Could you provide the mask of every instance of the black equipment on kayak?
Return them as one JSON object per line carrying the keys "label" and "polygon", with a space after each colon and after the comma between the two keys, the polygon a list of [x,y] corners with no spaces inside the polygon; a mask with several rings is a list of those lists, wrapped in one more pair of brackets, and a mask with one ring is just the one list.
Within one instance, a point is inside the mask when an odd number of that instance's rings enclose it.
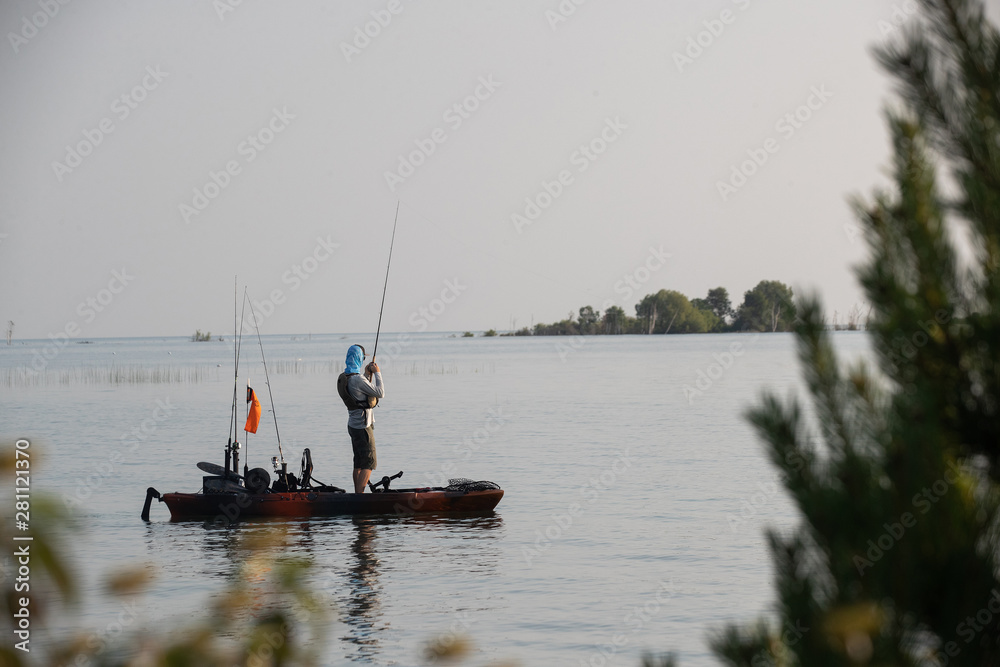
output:
{"label": "black equipment on kayak", "polygon": [[154,487],[148,487],[144,504],[141,514],[141,519],[148,522],[151,502],[154,497],[159,501],[163,502],[161,495]]}
{"label": "black equipment on kayak", "polygon": [[311,457],[311,453],[309,448],[305,448],[302,455],[300,471],[300,483],[303,488],[310,488],[310,481],[313,469],[313,465]]}
{"label": "black equipment on kayak", "polygon": [[298,490],[299,486],[298,480],[294,474],[286,471],[275,480],[271,487],[271,491],[277,493],[292,492]]}
{"label": "black equipment on kayak", "polygon": [[444,489],[447,491],[453,491],[468,492],[475,491],[496,490],[502,488],[498,485],[490,481],[482,480],[477,481],[465,478],[453,478],[448,480],[450,484]]}
{"label": "black equipment on kayak", "polygon": [[207,462],[198,462],[197,467],[201,470],[209,474],[233,480],[238,480],[242,478],[240,475],[235,472],[213,463]]}
{"label": "black equipment on kayak", "polygon": [[245,484],[247,489],[254,494],[261,494],[266,492],[270,486],[271,482],[270,475],[266,469],[262,468],[256,468],[249,470],[245,478]]}
{"label": "black equipment on kayak", "polygon": [[379,492],[378,486],[383,486],[383,491],[389,491],[389,487],[391,480],[399,478],[403,476],[403,471],[401,471],[396,474],[391,476],[384,476],[380,481],[373,484],[369,480],[368,485],[372,493]]}

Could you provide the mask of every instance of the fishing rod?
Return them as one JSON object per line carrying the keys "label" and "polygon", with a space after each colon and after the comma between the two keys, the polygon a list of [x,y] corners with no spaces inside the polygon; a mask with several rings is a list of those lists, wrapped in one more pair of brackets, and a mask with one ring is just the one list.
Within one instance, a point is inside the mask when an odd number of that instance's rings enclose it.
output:
{"label": "fishing rod", "polygon": [[234,342],[234,390],[231,415],[230,442],[233,438],[233,433],[238,434],[238,418],[237,407],[238,368],[240,353],[240,345],[242,334],[242,327],[245,311],[245,302],[243,311],[239,316],[239,333],[237,337],[237,293],[236,280],[234,277],[234,336],[236,339]]}
{"label": "fishing rod", "polygon": [[[237,422],[236,408],[237,400],[238,372],[238,350],[234,340],[234,390],[231,409],[229,440],[226,448],[231,446],[233,435]],[[236,332],[236,322],[238,307],[238,296],[237,277],[234,276],[234,337]]]}
{"label": "fishing rod", "polygon": [[[239,325],[239,333],[235,347],[236,348],[237,369],[241,350],[242,332],[245,319],[246,291],[245,286],[245,298],[241,309]],[[235,403],[237,395],[238,369],[237,375],[234,381],[234,428],[238,435],[238,415]],[[248,453],[248,447],[244,457],[244,475],[247,471]],[[238,472],[237,467],[234,462],[234,472]],[[245,437],[245,442],[248,446],[248,441]],[[235,333],[235,323],[234,325],[234,335]]]}
{"label": "fishing rod", "polygon": [[384,308],[384,302],[386,293],[389,270],[391,263],[391,258],[395,232],[398,219],[398,214],[400,203],[397,199],[397,207],[395,215],[392,235],[384,285],[381,305],[374,350],[373,352],[372,363],[374,363],[376,356],[382,316]]}
{"label": "fishing rod", "polygon": [[[237,409],[238,385],[238,369],[242,331],[242,325],[243,313],[241,313],[240,332],[238,337],[234,344],[234,390],[231,413],[230,433],[225,456],[227,474],[231,457],[238,457],[238,453],[232,449],[234,442],[234,433],[237,447],[238,447],[238,413]],[[237,284],[237,279],[234,275],[234,337],[236,336],[237,298],[238,291]],[[238,467],[237,458],[232,458],[233,472],[238,474]]]}
{"label": "fishing rod", "polygon": [[266,363],[266,359],[264,355],[260,334],[254,307],[251,301],[250,304],[261,352],[262,360],[265,372],[265,379],[268,389],[278,444],[279,454],[281,458],[282,468],[282,475],[286,475],[287,465],[283,457],[283,453],[281,445],[273,399],[273,394],[271,390]]}

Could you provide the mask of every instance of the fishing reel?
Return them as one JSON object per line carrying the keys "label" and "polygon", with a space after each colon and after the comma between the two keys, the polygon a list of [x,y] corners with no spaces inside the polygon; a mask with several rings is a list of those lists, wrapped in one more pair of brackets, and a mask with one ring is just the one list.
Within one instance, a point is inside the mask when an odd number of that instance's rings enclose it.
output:
{"label": "fishing reel", "polygon": [[271,488],[275,492],[284,492],[295,491],[299,486],[299,482],[294,474],[287,472],[287,463],[283,462],[279,465],[278,461],[278,457],[272,457],[272,464],[277,478]]}

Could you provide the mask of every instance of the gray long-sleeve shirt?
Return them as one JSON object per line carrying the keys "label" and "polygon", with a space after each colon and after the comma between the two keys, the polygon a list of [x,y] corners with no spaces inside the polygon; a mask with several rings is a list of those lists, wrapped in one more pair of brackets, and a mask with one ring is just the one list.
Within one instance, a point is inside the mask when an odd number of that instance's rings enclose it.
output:
{"label": "gray long-sleeve shirt", "polygon": [[[384,387],[381,372],[373,374],[374,385],[361,374],[348,376],[348,392],[357,400],[362,401],[370,395],[380,399],[384,397]],[[352,428],[363,429],[373,425],[373,410],[368,408],[363,410],[349,410],[348,426]]]}

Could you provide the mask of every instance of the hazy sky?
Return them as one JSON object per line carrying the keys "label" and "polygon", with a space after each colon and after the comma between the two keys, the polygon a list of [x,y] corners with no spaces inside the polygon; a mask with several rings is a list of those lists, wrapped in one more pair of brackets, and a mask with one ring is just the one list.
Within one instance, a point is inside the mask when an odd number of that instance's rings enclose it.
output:
{"label": "hazy sky", "polygon": [[0,180],[0,320],[16,322],[15,338],[42,337],[72,328],[77,338],[231,332],[234,277],[261,306],[261,333],[374,331],[396,205],[400,205],[383,331],[498,329],[560,319],[583,305],[618,304],[631,314],[641,296],[665,287],[696,297],[721,284],[736,302],[762,278],[821,291],[829,309],[843,312],[862,299],[850,268],[864,256],[846,197],[884,185],[889,152],[882,114],[891,89],[869,53],[891,25],[908,20],[912,0],[502,1],[385,0],[353,2],[235,0],[151,2],[5,1],[0,8],[5,43],[0,48]]}

